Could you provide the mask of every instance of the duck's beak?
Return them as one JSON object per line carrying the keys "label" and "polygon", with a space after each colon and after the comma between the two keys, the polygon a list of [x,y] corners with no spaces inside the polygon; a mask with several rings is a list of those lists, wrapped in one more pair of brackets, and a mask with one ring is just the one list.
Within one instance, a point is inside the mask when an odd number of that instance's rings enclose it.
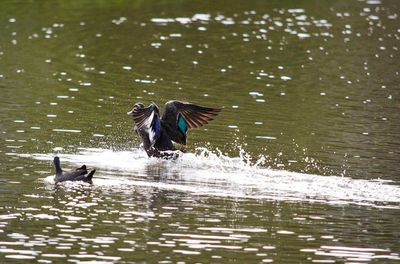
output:
{"label": "duck's beak", "polygon": [[133,116],[133,110],[132,110],[126,113],[128,114],[126,115]]}

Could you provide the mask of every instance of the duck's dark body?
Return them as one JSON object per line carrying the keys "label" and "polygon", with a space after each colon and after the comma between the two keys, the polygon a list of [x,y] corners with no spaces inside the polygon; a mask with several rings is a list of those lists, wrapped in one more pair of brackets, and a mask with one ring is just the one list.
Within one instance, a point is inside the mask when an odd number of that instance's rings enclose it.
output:
{"label": "duck's dark body", "polygon": [[90,183],[92,183],[92,179],[94,174],[96,170],[94,169],[89,172],[88,171],[86,167],[86,165],[81,166],[81,167],[76,169],[69,172],[64,172],[61,168],[60,160],[59,157],[55,157],[53,162],[55,167],[56,172],[55,181],[56,183],[66,181],[82,181]]}
{"label": "duck's dark body", "polygon": [[[138,135],[142,141],[143,143],[143,147],[150,158],[151,157],[163,157],[168,158],[174,156],[172,152],[177,150],[173,144],[173,143],[170,138],[165,131],[165,130],[162,123],[161,122],[161,126],[160,137],[156,141],[152,147],[150,142],[148,134],[145,130],[146,129],[142,128],[138,129],[135,125],[134,130]],[[170,153],[166,152],[170,151]]]}
{"label": "duck's dark body", "polygon": [[176,149],[173,143],[174,142],[186,145],[186,136],[188,129],[197,128],[211,121],[218,113],[221,109],[209,108],[179,101],[170,101],[166,103],[164,113],[161,119],[158,106],[152,102],[147,108],[141,103],[136,103],[131,111],[126,114],[133,116],[135,123],[134,130],[143,142],[143,146],[148,156],[153,157],[171,158],[176,157],[177,153],[173,153]]}

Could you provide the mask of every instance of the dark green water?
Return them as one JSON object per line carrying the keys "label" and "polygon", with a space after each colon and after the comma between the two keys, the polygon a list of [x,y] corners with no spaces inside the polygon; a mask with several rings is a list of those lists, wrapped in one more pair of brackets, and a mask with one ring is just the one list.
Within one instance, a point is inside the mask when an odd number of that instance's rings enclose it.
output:
{"label": "dark green water", "polygon": [[[1,1],[0,6],[0,184],[0,263],[142,263],[398,263],[400,259],[400,168],[400,59],[400,2],[393,0],[339,1],[73,1]],[[132,121],[126,114],[136,102],[163,104],[173,98],[224,109],[216,119],[202,129],[190,131],[186,154],[177,161],[166,161],[147,158],[132,130]],[[58,154],[67,169],[86,164],[97,169],[93,185],[70,183],[54,186],[51,159]]]}

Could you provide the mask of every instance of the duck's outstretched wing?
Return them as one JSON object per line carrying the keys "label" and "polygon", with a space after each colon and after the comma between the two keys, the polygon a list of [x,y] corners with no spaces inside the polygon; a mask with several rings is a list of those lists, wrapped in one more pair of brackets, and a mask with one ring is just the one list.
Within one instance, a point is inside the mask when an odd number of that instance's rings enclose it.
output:
{"label": "duck's outstretched wing", "polygon": [[170,101],[166,103],[164,113],[161,120],[165,123],[168,128],[171,139],[176,142],[182,144],[186,145],[186,136],[188,129],[198,128],[206,124],[214,118],[222,109],[205,107],[186,102],[178,101]]}
{"label": "duck's outstretched wing", "polygon": [[129,112],[127,114],[132,116],[135,122],[137,130],[144,130],[148,135],[150,143],[150,147],[152,147],[160,136],[161,132],[161,126],[160,121],[159,110],[157,106],[152,102],[148,107],[144,107],[143,104],[136,104],[133,109]]}

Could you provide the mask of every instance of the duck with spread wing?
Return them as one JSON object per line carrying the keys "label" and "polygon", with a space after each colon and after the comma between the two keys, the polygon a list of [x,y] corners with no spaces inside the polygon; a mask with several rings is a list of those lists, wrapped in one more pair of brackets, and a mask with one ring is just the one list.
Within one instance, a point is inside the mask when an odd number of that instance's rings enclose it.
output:
{"label": "duck with spread wing", "polygon": [[131,111],[126,114],[132,116],[135,123],[134,130],[140,138],[143,143],[144,148],[149,157],[173,158],[176,156],[173,152],[177,150],[173,143],[174,142],[185,145],[187,141],[187,133],[189,129],[198,128],[206,124],[214,118],[222,109],[205,107],[186,102],[174,100],[166,103],[163,115],[161,116],[157,105],[153,103],[146,107],[141,103],[136,103]]}

